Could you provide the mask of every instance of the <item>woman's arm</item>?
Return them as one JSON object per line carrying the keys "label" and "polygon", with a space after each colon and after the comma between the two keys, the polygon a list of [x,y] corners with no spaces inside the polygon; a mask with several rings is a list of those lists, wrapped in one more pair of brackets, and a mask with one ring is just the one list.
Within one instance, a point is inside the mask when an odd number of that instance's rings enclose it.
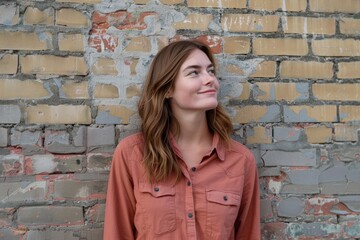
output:
{"label": "woman's arm", "polygon": [[242,198],[238,217],[237,218],[235,228],[235,240],[260,240],[260,202],[259,183],[257,171],[256,162],[252,153],[247,159],[245,165],[244,186]]}
{"label": "woman's arm", "polygon": [[135,203],[131,173],[131,161],[130,159],[132,150],[127,147],[125,143],[120,143],[117,147],[114,153],[112,163],[109,179],[107,192],[104,229],[104,240],[133,240],[135,228],[134,225]]}

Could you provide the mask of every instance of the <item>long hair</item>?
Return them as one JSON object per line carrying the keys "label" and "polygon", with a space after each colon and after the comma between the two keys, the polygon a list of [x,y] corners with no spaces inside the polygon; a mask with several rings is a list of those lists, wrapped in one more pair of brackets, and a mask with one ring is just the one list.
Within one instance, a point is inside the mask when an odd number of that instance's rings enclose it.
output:
{"label": "long hair", "polygon": [[[159,181],[164,180],[175,174],[176,180],[181,176],[181,171],[175,155],[171,148],[168,136],[171,126],[175,126],[174,136],[179,132],[179,125],[172,113],[169,101],[166,97],[169,90],[173,89],[175,80],[183,63],[194,50],[198,49],[202,51],[206,54],[213,65],[215,66],[214,58],[208,46],[198,41],[192,40],[183,40],[171,43],[159,51],[152,62],[145,82],[144,87],[138,106],[139,114],[142,120],[141,128],[144,138],[144,164],[149,177],[150,181]],[[225,143],[229,143],[232,130],[232,124],[224,109],[218,104],[217,108],[206,111],[207,122],[210,131],[218,133],[221,141]]]}

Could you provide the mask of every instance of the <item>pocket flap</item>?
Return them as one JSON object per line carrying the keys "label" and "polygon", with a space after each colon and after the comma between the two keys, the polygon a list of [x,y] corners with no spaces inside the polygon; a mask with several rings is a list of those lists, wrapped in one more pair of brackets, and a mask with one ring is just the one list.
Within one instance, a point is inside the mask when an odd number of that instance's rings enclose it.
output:
{"label": "pocket flap", "polygon": [[145,193],[150,193],[151,195],[155,197],[170,196],[175,195],[175,188],[170,186],[153,184],[145,183],[140,183],[139,186],[139,191]]}
{"label": "pocket flap", "polygon": [[227,192],[212,190],[210,190],[206,192],[206,197],[209,202],[212,202],[217,203],[223,205],[232,205],[236,206],[240,205],[241,197],[241,195],[239,194]]}

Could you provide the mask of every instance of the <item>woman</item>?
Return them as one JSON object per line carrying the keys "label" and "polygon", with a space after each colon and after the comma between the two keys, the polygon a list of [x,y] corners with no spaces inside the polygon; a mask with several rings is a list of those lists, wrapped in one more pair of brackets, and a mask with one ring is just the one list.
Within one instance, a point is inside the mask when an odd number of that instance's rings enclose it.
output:
{"label": "woman", "polygon": [[114,153],[108,187],[104,233],[104,240],[135,239],[164,239],[168,240],[185,239],[219,239],[223,240],[238,239],[250,240],[260,239],[259,202],[259,190],[256,165],[253,155],[247,148],[231,139],[232,125],[229,118],[216,99],[219,88],[219,83],[215,75],[215,65],[213,57],[208,47],[202,43],[195,41],[179,41],[169,44],[156,55],[150,67],[138,108],[142,123],[141,133],[129,136],[120,142]]}

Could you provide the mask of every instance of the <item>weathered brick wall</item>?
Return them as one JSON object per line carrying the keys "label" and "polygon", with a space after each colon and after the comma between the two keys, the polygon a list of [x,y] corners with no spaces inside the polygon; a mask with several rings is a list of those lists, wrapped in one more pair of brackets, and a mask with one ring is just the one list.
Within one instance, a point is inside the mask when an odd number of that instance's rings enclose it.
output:
{"label": "weathered brick wall", "polygon": [[221,100],[228,110],[236,129],[235,137],[252,149],[257,158],[260,173],[262,230],[263,239],[360,239],[360,154],[358,130],[360,126],[360,0],[80,0],[0,0],[0,239],[17,240],[65,239],[69,240],[102,239],[106,186],[112,152],[120,137],[138,128],[139,119],[136,114],[136,105],[143,80],[152,57],[162,47],[174,39],[197,38],[209,43],[219,64],[219,75],[222,85]]}

